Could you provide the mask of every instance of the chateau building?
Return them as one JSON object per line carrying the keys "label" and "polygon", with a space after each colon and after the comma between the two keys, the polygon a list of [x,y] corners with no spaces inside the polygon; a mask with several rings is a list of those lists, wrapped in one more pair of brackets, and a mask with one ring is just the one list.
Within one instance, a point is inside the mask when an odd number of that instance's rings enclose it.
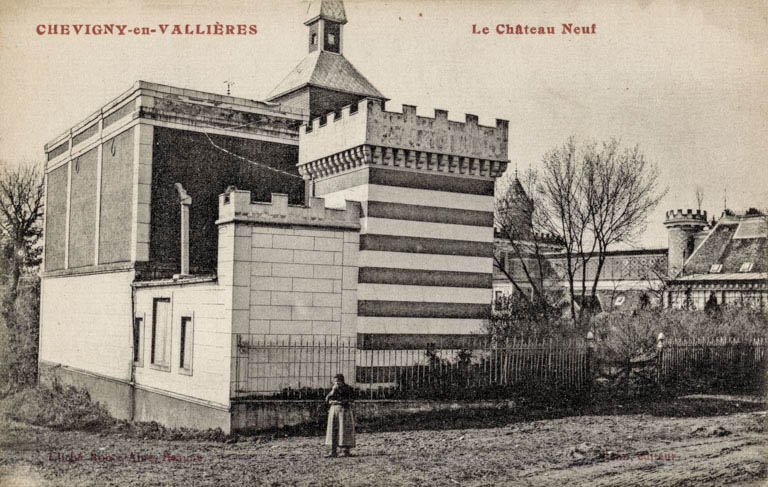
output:
{"label": "chateau building", "polygon": [[[342,1],[323,0],[312,3],[307,20],[308,54],[265,102],[140,82],[46,145],[45,247],[41,289],[40,378],[83,386],[117,417],[160,422],[169,426],[220,427],[226,431],[249,426],[237,407],[243,395],[280,389],[279,371],[300,363],[253,356],[252,341],[288,336],[302,341],[343,340],[361,347],[417,347],[434,340],[479,333],[492,305],[494,180],[507,168],[508,122],[484,126],[471,114],[463,122],[449,121],[447,111],[435,110],[434,117],[418,116],[413,105],[394,111],[385,110],[386,99],[343,55],[346,15]],[[311,362],[313,367],[342,369],[352,380],[356,375],[335,357]],[[312,381],[302,387],[325,387]]]}
{"label": "chateau building", "polygon": [[[707,221],[707,212],[699,210],[673,210],[667,212],[664,224],[668,231],[668,248],[608,251],[597,288],[597,306],[600,311],[632,310],[642,306],[656,306],[702,310],[707,302],[720,305],[739,306],[768,310],[768,216],[755,209],[751,209],[740,216],[726,209],[719,220]],[[507,297],[517,292],[532,292],[532,280],[552,294],[564,294],[568,288],[565,257],[556,240],[540,235],[536,237],[541,250],[543,279],[534,253],[530,251],[520,259],[520,244],[512,245],[506,235],[498,234],[495,245],[497,260],[494,270],[494,306],[498,309],[504,308]],[[510,217],[521,229],[520,240],[533,239],[529,222],[518,213]],[[586,282],[591,285],[595,276],[597,264],[594,259],[587,265]],[[512,191],[525,195],[520,184],[513,184]],[[516,197],[524,206],[525,198]],[[580,292],[581,288],[578,281],[575,291]],[[524,261],[529,274],[523,269]]]}
{"label": "chateau building", "polygon": [[[499,218],[495,241],[496,255],[493,280],[494,296],[494,308],[499,311],[509,305],[509,297],[517,293],[532,294],[535,286],[550,295],[551,302],[562,307],[565,314],[571,301],[567,298],[569,286],[567,274],[567,263],[562,241],[553,236],[533,233],[533,204],[519,180],[515,177],[503,198],[498,203]],[[602,311],[618,311],[633,310],[643,306],[660,306],[662,302],[662,291],[667,274],[667,249],[630,249],[607,251],[596,290],[597,303],[592,304]],[[592,258],[587,265],[585,276],[587,294],[591,294],[591,287],[597,272],[597,258]],[[580,268],[574,290],[578,296],[576,306],[581,306],[582,276]]]}
{"label": "chateau building", "polygon": [[669,230],[670,280],[666,291],[665,304],[671,308],[703,309],[708,301],[714,304],[749,307],[762,310],[768,309],[768,216],[755,209],[751,209],[741,215],[726,210],[718,221],[707,226],[706,213],[680,210],[667,212],[665,224]]}

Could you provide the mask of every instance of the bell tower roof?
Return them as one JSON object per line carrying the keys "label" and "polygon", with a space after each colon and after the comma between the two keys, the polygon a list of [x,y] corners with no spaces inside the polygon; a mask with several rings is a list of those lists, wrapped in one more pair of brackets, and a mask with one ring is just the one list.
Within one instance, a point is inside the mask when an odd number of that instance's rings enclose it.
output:
{"label": "bell tower roof", "polygon": [[267,100],[303,110],[308,109],[311,118],[319,117],[348,105],[357,104],[362,98],[371,98],[383,101],[388,99],[343,56],[343,26],[348,22],[342,0],[313,0],[309,7],[306,19],[304,23],[308,28],[308,54],[273,90]]}
{"label": "bell tower roof", "polygon": [[308,25],[320,19],[322,19],[341,24],[346,24],[347,20],[344,7],[342,0],[313,0],[309,5],[306,18],[304,24]]}

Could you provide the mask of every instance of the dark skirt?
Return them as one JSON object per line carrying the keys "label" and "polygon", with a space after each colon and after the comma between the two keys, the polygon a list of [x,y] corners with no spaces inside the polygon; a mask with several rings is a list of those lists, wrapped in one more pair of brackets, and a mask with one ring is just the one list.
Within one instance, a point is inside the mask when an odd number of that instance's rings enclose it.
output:
{"label": "dark skirt", "polygon": [[338,434],[336,445],[343,447],[355,447],[354,420],[351,408],[336,404],[337,405],[331,405],[329,410],[325,444],[332,447],[334,443],[334,433]]}

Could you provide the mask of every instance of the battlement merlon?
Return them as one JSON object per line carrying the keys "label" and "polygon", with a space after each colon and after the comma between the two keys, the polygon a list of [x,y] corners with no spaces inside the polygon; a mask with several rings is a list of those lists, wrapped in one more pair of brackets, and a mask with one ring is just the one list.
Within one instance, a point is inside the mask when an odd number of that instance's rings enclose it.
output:
{"label": "battlement merlon", "polygon": [[284,194],[272,193],[270,202],[251,202],[251,191],[233,190],[219,195],[219,217],[215,224],[238,223],[244,223],[278,225],[294,225],[344,229],[349,230],[360,230],[361,204],[355,201],[346,201],[345,209],[333,209],[325,207],[325,202],[323,198],[310,198],[309,206],[296,206],[288,204],[288,195]]}
{"label": "battlement merlon", "polygon": [[707,211],[687,209],[687,210],[678,209],[676,210],[670,210],[666,212],[666,217],[664,224],[668,226],[685,225],[707,225]]}
{"label": "battlement merlon", "polygon": [[398,149],[420,151],[428,153],[508,163],[508,121],[497,119],[495,127],[480,125],[477,115],[466,114],[464,123],[448,120],[448,111],[435,109],[434,117],[417,116],[415,106],[403,105],[401,112],[386,111],[379,100],[363,99],[358,104],[345,107],[338,113],[328,113],[324,119],[319,118],[300,128],[299,141],[299,166],[363,145],[388,149]]}

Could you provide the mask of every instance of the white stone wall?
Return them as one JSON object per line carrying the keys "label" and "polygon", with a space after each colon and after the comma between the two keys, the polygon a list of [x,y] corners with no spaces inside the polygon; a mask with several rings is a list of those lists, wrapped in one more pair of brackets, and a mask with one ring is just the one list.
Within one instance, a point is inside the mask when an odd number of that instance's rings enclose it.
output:
{"label": "white stone wall", "polygon": [[150,217],[152,170],[153,126],[145,124],[138,124],[135,131],[134,164],[133,199],[134,203],[132,225],[132,238],[131,261],[149,261],[150,233]]}
{"label": "white stone wall", "polygon": [[357,264],[359,237],[357,231],[308,227],[286,227],[237,224],[235,234],[233,278],[234,283],[233,306],[233,334],[278,335],[317,335],[353,336],[357,333],[356,324],[357,302]]}
{"label": "white stone wall", "polygon": [[[136,288],[136,316],[143,319],[141,360],[136,369],[135,379],[137,387],[197,402],[228,406],[230,394],[231,325],[227,317],[227,287],[213,281],[207,282]],[[156,298],[166,298],[170,300],[171,314],[169,367],[153,366],[150,358],[153,317],[153,303]],[[191,371],[180,369],[181,317],[192,317],[192,346]]]}
{"label": "white stone wall", "polygon": [[97,274],[61,277],[44,277],[41,283],[41,320],[39,361],[59,364],[98,375],[125,381],[130,379],[132,357],[131,353],[132,347],[131,284],[134,273],[129,271]]}

